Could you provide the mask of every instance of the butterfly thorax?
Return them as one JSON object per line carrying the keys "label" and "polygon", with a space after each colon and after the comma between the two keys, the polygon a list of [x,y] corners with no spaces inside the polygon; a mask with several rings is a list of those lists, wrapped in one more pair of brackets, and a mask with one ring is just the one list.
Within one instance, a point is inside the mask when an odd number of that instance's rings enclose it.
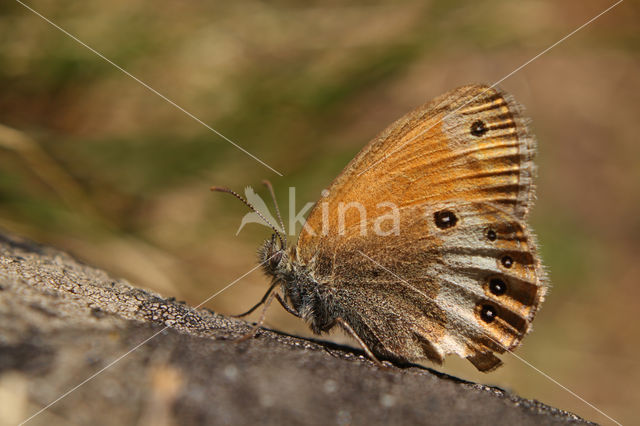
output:
{"label": "butterfly thorax", "polygon": [[318,334],[328,331],[336,324],[336,320],[340,315],[339,307],[335,302],[334,294],[329,286],[319,283],[314,277],[309,268],[298,260],[295,246],[287,249],[279,246],[277,240],[271,239],[264,243],[259,252],[260,260],[267,275],[281,284],[284,297],[284,302],[289,304],[293,311],[299,316],[308,322],[313,332]]}

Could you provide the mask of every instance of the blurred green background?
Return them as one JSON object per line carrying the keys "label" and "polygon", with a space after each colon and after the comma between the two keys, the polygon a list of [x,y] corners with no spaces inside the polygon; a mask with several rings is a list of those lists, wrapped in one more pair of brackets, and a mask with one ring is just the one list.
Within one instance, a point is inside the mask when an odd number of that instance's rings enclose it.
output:
{"label": "blurred green background", "polygon": [[[494,83],[613,3],[604,1],[558,2],[547,0],[532,1],[272,2],[92,1],[41,0],[29,5],[282,173],[281,178],[19,4],[8,0],[0,8],[0,227],[61,248],[136,284],[196,305],[256,265],[255,249],[269,234],[267,228],[250,224],[236,237],[235,232],[246,209],[230,196],[209,193],[209,185],[225,185],[240,191],[249,184],[266,197],[261,179],[271,179],[284,207],[289,187],[296,187],[298,207],[313,200],[362,146],[393,120],[435,96],[466,83]],[[553,286],[528,338],[516,353],[622,423],[636,421],[640,401],[638,357],[640,281],[640,31],[640,6],[628,0],[500,84],[526,107],[539,141],[538,201],[531,218]],[[488,375],[477,373],[469,363],[451,356],[440,370],[472,380],[497,385],[603,423],[607,419],[515,358],[505,354],[505,367]],[[256,271],[206,305],[219,313],[235,314],[253,305],[267,288],[268,280]],[[305,325],[274,305],[269,311],[266,324],[285,331],[310,335]],[[329,338],[352,342],[338,332]]]}

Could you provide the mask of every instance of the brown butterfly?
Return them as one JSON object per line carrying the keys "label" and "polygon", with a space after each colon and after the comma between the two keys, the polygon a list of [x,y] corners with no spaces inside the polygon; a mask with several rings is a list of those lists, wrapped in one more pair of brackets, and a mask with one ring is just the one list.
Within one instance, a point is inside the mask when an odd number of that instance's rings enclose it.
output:
{"label": "brown butterfly", "polygon": [[[272,225],[275,233],[260,249],[260,261],[273,284],[258,305],[278,300],[287,311],[305,320],[314,333],[326,332],[338,325],[352,335],[376,363],[376,356],[400,362],[441,361],[450,353],[466,358],[480,371],[490,371],[502,364],[495,354],[516,348],[530,329],[532,320],[546,292],[545,275],[536,251],[535,239],[525,221],[534,198],[533,178],[535,142],[519,104],[506,93],[488,86],[472,85],[455,89],[418,108],[393,123],[365,147],[338,176],[312,210],[295,246],[289,248],[281,232]],[[239,195],[228,189],[213,187],[217,190]]]}

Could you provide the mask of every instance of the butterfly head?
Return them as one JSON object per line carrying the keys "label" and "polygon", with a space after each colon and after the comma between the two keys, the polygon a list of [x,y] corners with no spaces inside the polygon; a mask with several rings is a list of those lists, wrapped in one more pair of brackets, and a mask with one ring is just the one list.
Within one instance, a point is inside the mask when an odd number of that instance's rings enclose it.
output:
{"label": "butterfly head", "polygon": [[276,277],[280,277],[286,273],[288,260],[287,248],[285,240],[281,239],[279,235],[274,233],[270,239],[265,241],[259,251],[259,261],[263,266],[263,268],[268,275]]}

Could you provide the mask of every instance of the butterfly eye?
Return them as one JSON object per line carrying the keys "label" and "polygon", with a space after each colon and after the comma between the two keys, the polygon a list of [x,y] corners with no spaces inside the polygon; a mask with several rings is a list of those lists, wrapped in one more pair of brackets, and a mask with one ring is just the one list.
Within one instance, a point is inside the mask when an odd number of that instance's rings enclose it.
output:
{"label": "butterfly eye", "polygon": [[476,120],[471,124],[470,131],[473,136],[480,137],[484,135],[488,130],[485,123],[481,120]]}
{"label": "butterfly eye", "polygon": [[511,268],[513,265],[513,260],[510,256],[506,255],[502,257],[501,260],[502,265],[506,268]]}
{"label": "butterfly eye", "polygon": [[496,319],[497,315],[497,309],[490,305],[483,305],[480,310],[480,316],[483,321],[487,323],[491,323],[492,322]]}
{"label": "butterfly eye", "polygon": [[495,231],[491,229],[490,228],[487,232],[487,237],[490,241],[494,241],[497,239],[497,235]]}
{"label": "butterfly eye", "polygon": [[497,296],[499,296],[505,294],[507,290],[507,286],[506,284],[502,279],[498,278],[492,278],[489,282],[489,289],[491,293]]}
{"label": "butterfly eye", "polygon": [[270,258],[269,262],[271,267],[274,269],[278,266],[282,258],[283,254],[283,252],[282,251],[278,251]]}
{"label": "butterfly eye", "polygon": [[458,219],[453,212],[447,210],[437,211],[439,212],[434,213],[434,219],[437,227],[441,229],[445,229],[450,228],[456,225]]}

